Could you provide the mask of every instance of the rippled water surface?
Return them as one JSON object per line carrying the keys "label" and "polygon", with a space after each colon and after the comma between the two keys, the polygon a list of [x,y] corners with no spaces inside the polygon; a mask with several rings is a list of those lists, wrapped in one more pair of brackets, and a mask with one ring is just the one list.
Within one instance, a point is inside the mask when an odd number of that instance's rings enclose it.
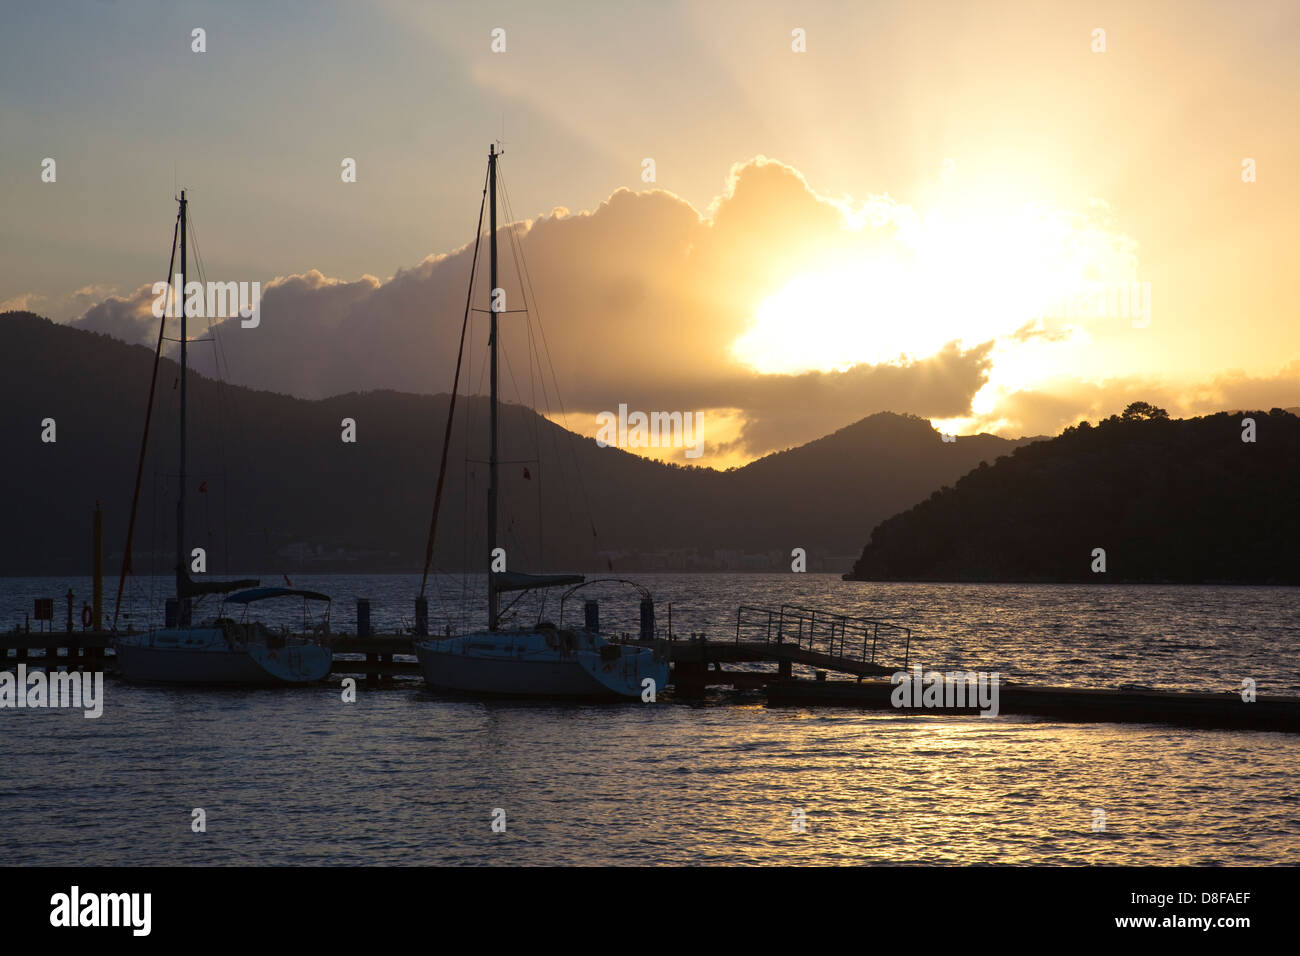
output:
{"label": "rippled water surface", "polygon": [[[414,683],[360,692],[356,704],[343,704],[337,686],[237,691],[137,687],[109,679],[103,718],[86,720],[79,711],[0,710],[0,821],[24,839],[8,843],[11,863],[618,863],[974,863],[1243,864],[1300,862],[1295,773],[1300,767],[1300,735],[1194,730],[1151,725],[1062,724],[1012,716],[989,719],[767,707],[720,693],[701,704],[558,705],[440,700]],[[640,575],[658,598],[661,626],[672,602],[674,631],[706,630],[714,640],[734,635],[737,604],[820,604],[910,625],[913,663],[995,670],[1026,681],[1095,686],[1132,682],[1171,688],[1223,690],[1254,678],[1262,693],[1295,694],[1300,687],[1300,608],[1289,589],[860,584],[820,575]],[[409,577],[318,576],[293,579],[336,595],[335,630],[354,627],[352,597],[367,595],[379,630],[403,624],[416,586]],[[89,581],[74,579],[0,580],[0,623],[18,621],[35,596],[88,595]],[[633,604],[623,599],[601,610],[607,623],[630,623]],[[207,812],[207,833],[191,833],[191,810]],[[492,815],[505,810],[506,833],[492,832]],[[1105,811],[1106,831],[1093,832],[1096,808]],[[806,819],[806,833],[791,832],[796,810]]]}

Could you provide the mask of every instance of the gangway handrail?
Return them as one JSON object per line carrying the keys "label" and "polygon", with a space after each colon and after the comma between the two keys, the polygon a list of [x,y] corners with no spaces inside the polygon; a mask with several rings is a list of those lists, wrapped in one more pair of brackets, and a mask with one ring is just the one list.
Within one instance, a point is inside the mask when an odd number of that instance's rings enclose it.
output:
{"label": "gangway handrail", "polygon": [[[910,663],[911,627],[878,619],[783,603],[778,609],[748,605],[738,606],[735,641],[742,642],[741,631],[745,626],[762,628],[762,642],[767,643],[791,643],[800,648],[819,652],[822,647],[828,656],[876,663],[881,628],[905,640],[905,669]],[[849,647],[850,633],[856,634],[860,627],[863,640],[857,653]]]}

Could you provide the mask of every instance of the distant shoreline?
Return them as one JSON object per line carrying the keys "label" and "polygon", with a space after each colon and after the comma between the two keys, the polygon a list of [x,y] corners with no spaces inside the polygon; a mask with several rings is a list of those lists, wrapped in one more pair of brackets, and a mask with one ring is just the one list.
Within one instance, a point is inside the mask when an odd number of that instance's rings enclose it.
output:
{"label": "distant shoreline", "polygon": [[[1245,587],[1294,588],[1300,585],[1274,581],[1235,581],[1225,580],[1187,581],[1131,579],[1077,580],[1024,579],[858,578],[840,571],[810,571],[797,573],[808,577],[833,578],[844,583],[933,585],[941,584],[981,586],[986,585],[1124,587],[1144,586],[1155,587]],[[633,578],[650,575],[707,576],[730,575],[796,577],[796,572],[767,569],[647,569],[641,570],[567,569],[544,569],[541,573],[553,573],[563,570],[593,578]],[[287,574],[291,577],[306,576],[359,576],[419,577],[420,570],[402,569],[364,569],[348,568],[259,572],[247,571],[211,572],[212,579],[248,576],[275,580]],[[15,581],[49,579],[90,579],[89,571],[34,574],[0,574],[0,581]],[[115,587],[119,572],[115,571],[104,575],[105,593]],[[486,573],[481,571],[445,570],[436,573],[442,577]],[[133,575],[135,579],[152,577],[170,581],[170,573],[163,572],[150,575]]]}
{"label": "distant shoreline", "polygon": [[908,584],[952,584],[975,585],[1003,584],[1012,585],[1077,586],[1139,586],[1186,587],[1300,587],[1300,585],[1275,581],[1236,581],[1222,580],[1186,581],[1136,579],[1089,580],[1085,579],[1064,580],[1054,579],[977,579],[921,578],[896,579],[892,578],[860,578],[845,574],[840,578],[847,583]]}

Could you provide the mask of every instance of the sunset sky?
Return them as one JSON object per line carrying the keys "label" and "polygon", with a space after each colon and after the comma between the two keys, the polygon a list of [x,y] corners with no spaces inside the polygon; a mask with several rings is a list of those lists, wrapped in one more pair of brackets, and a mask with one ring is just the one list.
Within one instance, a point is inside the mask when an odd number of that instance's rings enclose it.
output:
{"label": "sunset sky", "polygon": [[[121,3],[5,4],[0,13],[0,309],[25,309],[143,344],[155,333],[150,286],[165,277],[177,188],[187,188],[207,279],[261,281],[265,300],[259,329],[222,328],[232,381],[312,397],[377,387],[430,392],[448,390],[488,144],[503,143],[502,170],[571,429],[592,436],[602,409],[704,411],[705,464],[724,467],[816,438],[879,410],[912,412],[956,433],[1045,434],[1146,398],[1182,415],[1243,407],[1300,406],[1300,184],[1300,6],[1294,3],[891,3],[673,3],[593,5],[586,3]],[[1068,314],[1062,304],[1095,288],[1150,290],[1149,316]],[[517,324],[502,335],[518,357],[514,381],[526,378],[525,328]],[[344,157],[357,160],[357,183],[340,181]],[[194,27],[206,30],[206,53],[190,51]],[[41,182],[43,158],[56,159],[57,181]],[[492,29],[505,30],[506,52],[492,53]],[[793,30],[804,30],[807,52],[792,51]],[[502,275],[509,295],[519,292],[512,266]]]}

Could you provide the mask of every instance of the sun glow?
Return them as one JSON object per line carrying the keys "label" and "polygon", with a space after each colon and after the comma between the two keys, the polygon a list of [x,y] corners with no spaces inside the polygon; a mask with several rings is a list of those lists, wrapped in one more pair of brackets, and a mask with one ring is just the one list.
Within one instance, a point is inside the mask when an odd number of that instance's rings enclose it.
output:
{"label": "sun glow", "polygon": [[[1077,333],[1061,305],[1091,286],[1132,281],[1136,270],[1133,241],[1109,231],[1088,216],[1023,205],[1014,213],[973,210],[951,215],[937,208],[921,218],[900,206],[887,224],[846,215],[845,252],[841,260],[820,271],[796,276],[759,304],[750,327],[732,344],[733,357],[759,373],[844,370],[858,364],[904,363],[928,358],[953,341],[967,347],[993,341],[1000,343],[994,367],[1008,366],[997,380],[1001,387],[1024,387],[1036,378],[1030,353],[1020,350],[1031,343],[1064,341]],[[890,230],[882,245],[880,230]]]}

